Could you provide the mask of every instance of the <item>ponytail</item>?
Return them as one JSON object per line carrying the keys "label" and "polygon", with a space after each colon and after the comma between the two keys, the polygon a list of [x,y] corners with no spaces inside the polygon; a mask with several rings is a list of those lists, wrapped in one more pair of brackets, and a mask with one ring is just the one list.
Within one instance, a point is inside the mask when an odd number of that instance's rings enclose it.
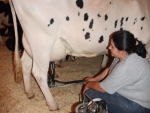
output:
{"label": "ponytail", "polygon": [[136,53],[143,58],[146,58],[147,50],[146,52],[145,46],[142,42],[136,39],[135,52]]}

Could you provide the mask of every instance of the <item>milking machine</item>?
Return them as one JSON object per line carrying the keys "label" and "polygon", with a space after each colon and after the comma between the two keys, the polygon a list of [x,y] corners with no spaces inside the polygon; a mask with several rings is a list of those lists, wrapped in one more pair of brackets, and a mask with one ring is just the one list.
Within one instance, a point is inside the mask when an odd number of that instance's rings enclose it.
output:
{"label": "milking machine", "polygon": [[[83,96],[84,98],[86,97],[91,101],[87,102],[86,101],[85,103],[83,98],[83,102],[76,106],[78,107],[75,108],[75,112],[78,113],[108,113],[107,108],[106,102],[103,100],[99,98],[91,99],[88,95],[84,94]],[[84,80],[78,80],[66,82],[59,81],[54,79],[55,75],[55,64],[54,62],[50,62],[49,65],[50,68],[49,69],[48,84],[48,85],[50,88],[55,87],[64,87],[66,86],[75,84],[80,83],[84,84],[87,82]],[[63,85],[56,85],[55,82],[62,84]]]}
{"label": "milking machine", "polygon": [[105,101],[99,98],[96,98],[92,99],[87,95],[85,93],[84,98],[85,96],[91,100],[88,102],[84,102],[84,101],[77,106],[75,110],[75,113],[108,113],[107,106]]}
{"label": "milking machine", "polygon": [[[49,72],[48,76],[49,74],[48,79],[48,85],[50,88],[55,87],[64,87],[75,84],[80,83],[84,84],[87,82],[84,80],[80,80],[70,81],[66,82],[53,79],[55,78],[55,63],[54,62],[50,62],[49,65]],[[62,85],[56,85],[55,82],[59,83],[60,84]]]}

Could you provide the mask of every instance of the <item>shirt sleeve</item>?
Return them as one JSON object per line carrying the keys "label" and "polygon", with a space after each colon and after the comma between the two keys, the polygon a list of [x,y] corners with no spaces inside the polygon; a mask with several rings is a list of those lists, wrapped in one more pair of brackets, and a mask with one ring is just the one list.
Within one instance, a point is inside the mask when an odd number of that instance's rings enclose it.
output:
{"label": "shirt sleeve", "polygon": [[100,87],[101,87],[107,92],[111,94],[113,94],[123,87],[123,86],[127,85],[130,81],[128,76],[126,72],[126,69],[123,65],[123,64],[118,63],[113,69],[109,75],[108,75],[106,79],[101,82],[100,83]]}

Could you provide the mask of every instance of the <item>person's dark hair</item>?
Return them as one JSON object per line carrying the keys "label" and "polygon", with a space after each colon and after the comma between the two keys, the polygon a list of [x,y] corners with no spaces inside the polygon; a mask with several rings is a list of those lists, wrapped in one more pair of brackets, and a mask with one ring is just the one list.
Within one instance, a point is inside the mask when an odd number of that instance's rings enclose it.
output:
{"label": "person's dark hair", "polygon": [[133,34],[128,31],[124,30],[119,31],[115,32],[112,34],[112,38],[114,42],[114,44],[118,50],[125,50],[128,54],[135,53],[136,53],[140,56],[144,58],[146,57],[146,52],[147,54],[145,47],[145,45],[140,41],[136,39],[135,38]]}

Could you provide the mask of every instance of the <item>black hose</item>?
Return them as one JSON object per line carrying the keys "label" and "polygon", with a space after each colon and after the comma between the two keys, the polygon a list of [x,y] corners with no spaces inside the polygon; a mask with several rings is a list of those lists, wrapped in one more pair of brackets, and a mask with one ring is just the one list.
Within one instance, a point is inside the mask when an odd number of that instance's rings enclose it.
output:
{"label": "black hose", "polygon": [[77,83],[81,83],[85,84],[86,81],[85,80],[81,80],[69,81],[65,82],[57,80],[53,80],[56,82],[63,84],[68,84]]}

